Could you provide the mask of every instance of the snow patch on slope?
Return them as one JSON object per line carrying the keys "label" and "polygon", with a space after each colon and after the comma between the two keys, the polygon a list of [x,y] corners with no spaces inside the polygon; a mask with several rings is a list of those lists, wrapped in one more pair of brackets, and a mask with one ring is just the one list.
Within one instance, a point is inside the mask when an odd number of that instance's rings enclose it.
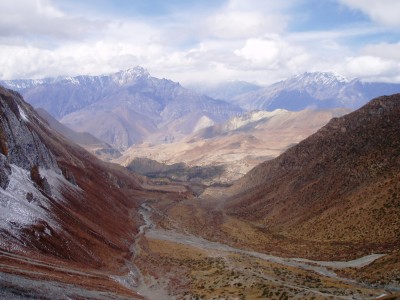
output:
{"label": "snow patch on slope", "polygon": [[[22,227],[27,227],[36,224],[41,220],[46,222],[52,229],[57,230],[59,226],[57,222],[51,217],[51,209],[50,200],[39,191],[33,182],[30,177],[30,172],[11,163],[11,169],[10,182],[5,190],[0,188],[0,229],[8,231],[14,236],[18,237]],[[57,201],[64,201],[62,194],[62,189],[68,189],[75,190],[76,194],[80,192],[80,189],[70,183],[61,175],[50,169],[40,169],[40,175],[46,177],[50,185],[52,196],[51,198]]]}
{"label": "snow patch on slope", "polygon": [[52,198],[54,198],[59,201],[63,201],[64,202],[65,200],[62,194],[62,191],[66,191],[66,190],[70,193],[75,193],[75,196],[76,194],[78,199],[80,194],[82,194],[83,190],[79,187],[72,184],[72,183],[65,179],[65,177],[60,173],[55,172],[55,171],[50,169],[40,168],[39,173],[40,171],[41,176],[46,178],[51,188],[52,194]]}
{"label": "snow patch on slope", "polygon": [[208,117],[206,116],[202,116],[198,121],[195,126],[193,132],[195,132],[201,129],[211,126],[215,125],[215,122]]}
{"label": "snow patch on slope", "polygon": [[23,109],[18,105],[19,113],[22,119],[26,122],[30,121],[29,120],[27,115]]}
{"label": "snow patch on slope", "polygon": [[234,130],[247,125],[251,123],[259,121],[263,119],[271,118],[275,116],[283,114],[288,112],[287,110],[283,109],[277,109],[271,112],[267,111],[253,111],[245,114],[241,116],[231,118],[224,126],[224,129],[229,130]]}
{"label": "snow patch on slope", "polygon": [[64,77],[63,79],[68,82],[74,85],[79,85],[80,83],[80,81],[76,78],[78,77]]}
{"label": "snow patch on slope", "polygon": [[[0,227],[5,228],[12,229],[11,222],[12,223],[24,226],[35,224],[38,219],[49,220],[51,219],[45,209],[48,208],[48,204],[43,195],[36,188],[30,177],[29,171],[12,164],[11,167],[12,172],[10,176],[10,181],[6,190],[0,189]],[[33,196],[31,201],[28,201],[27,196],[29,193]]]}

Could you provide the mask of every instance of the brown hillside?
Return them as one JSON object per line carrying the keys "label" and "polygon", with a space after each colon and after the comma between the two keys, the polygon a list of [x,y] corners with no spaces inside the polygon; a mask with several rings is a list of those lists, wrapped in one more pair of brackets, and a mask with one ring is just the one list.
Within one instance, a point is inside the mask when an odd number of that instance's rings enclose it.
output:
{"label": "brown hillside", "polygon": [[292,238],[314,241],[326,241],[361,245],[364,251],[397,248],[400,243],[400,94],[390,96],[384,96],[373,100],[359,110],[340,118],[335,118],[319,131],[275,159],[264,163],[255,168],[233,186],[230,190],[230,196],[225,203],[225,208],[229,214],[264,226],[273,232]]}

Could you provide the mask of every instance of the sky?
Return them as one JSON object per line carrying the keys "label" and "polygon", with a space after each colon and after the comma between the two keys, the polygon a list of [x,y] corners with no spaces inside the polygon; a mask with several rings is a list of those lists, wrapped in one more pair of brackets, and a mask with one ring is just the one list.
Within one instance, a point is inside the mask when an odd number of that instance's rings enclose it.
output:
{"label": "sky", "polygon": [[241,80],[265,85],[308,71],[332,71],[349,78],[360,78],[366,81],[400,82],[400,0],[184,0],[0,0],[0,79],[44,78],[58,76],[101,75],[131,68],[138,65],[147,69],[152,76],[169,79],[186,84],[207,84],[235,80]]}

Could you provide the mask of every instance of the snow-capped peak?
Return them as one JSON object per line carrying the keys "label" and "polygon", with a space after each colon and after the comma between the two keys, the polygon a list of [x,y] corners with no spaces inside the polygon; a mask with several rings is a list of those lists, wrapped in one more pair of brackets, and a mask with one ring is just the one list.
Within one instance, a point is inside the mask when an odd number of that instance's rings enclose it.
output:
{"label": "snow-capped peak", "polygon": [[346,83],[350,82],[347,78],[337,73],[333,72],[305,72],[305,73],[297,75],[293,77],[294,80],[303,82],[304,85],[315,84],[315,83],[323,85],[332,85],[342,83]]}
{"label": "snow-capped peak", "polygon": [[22,79],[20,80],[6,80],[1,83],[3,84],[9,88],[12,89],[18,90],[32,87],[40,85],[44,83],[46,81],[43,79],[25,79],[27,80]]}
{"label": "snow-capped peak", "polygon": [[73,77],[69,76],[67,77],[62,77],[61,80],[64,81],[65,81],[74,85],[79,85],[80,83],[80,82],[77,77]]}
{"label": "snow-capped peak", "polygon": [[136,80],[140,78],[146,78],[150,77],[150,75],[148,71],[142,67],[138,66],[123,71],[121,71],[113,75],[113,80],[120,85],[123,85],[129,82],[131,82]]}

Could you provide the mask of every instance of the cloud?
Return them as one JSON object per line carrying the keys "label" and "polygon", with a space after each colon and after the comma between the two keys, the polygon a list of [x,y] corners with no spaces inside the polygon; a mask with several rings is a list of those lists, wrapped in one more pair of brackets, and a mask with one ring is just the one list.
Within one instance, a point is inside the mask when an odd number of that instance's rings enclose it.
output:
{"label": "cloud", "polygon": [[266,68],[272,68],[277,67],[280,61],[281,51],[282,50],[287,47],[286,43],[282,41],[277,37],[272,38],[268,38],[260,39],[253,38],[247,40],[243,48],[234,51],[235,54],[245,59],[255,65],[259,67]]}
{"label": "cloud", "polygon": [[0,37],[5,37],[10,36],[15,37],[22,37],[26,40],[32,40],[45,38],[58,40],[69,39],[78,39],[93,34],[106,24],[100,21],[90,20],[83,17],[77,17],[69,16],[57,8],[48,0],[14,0],[12,1],[0,1]]}
{"label": "cloud", "polygon": [[277,32],[282,32],[286,25],[285,22],[285,17],[277,15],[271,15],[267,16],[255,11],[246,11],[242,12],[238,11],[228,11],[219,13],[209,18],[206,23],[210,34],[215,37],[220,38],[226,38],[230,39],[235,38],[247,38],[250,36],[258,36],[266,33]]}
{"label": "cloud", "polygon": [[344,72],[346,72],[346,75],[353,77],[362,78],[367,81],[396,81],[400,80],[398,72],[400,64],[397,62],[385,59],[375,56],[369,56],[365,55],[365,56],[352,57],[346,58],[346,64]]}
{"label": "cloud", "polygon": [[[360,27],[359,23],[351,26],[326,28],[319,30],[297,31],[292,27],[294,18],[300,13],[295,11],[304,0],[229,0],[204,3],[195,10],[190,10],[190,5],[179,6],[177,1],[165,2],[167,13],[158,13],[150,16],[124,13],[118,15],[116,5],[112,13],[95,9],[87,12],[95,2],[108,6],[108,1],[89,1],[84,11],[72,3],[82,3],[76,0],[62,6],[56,6],[65,0],[14,0],[0,2],[0,75],[1,79],[24,78],[38,78],[50,76],[87,74],[93,75],[109,73],[139,65],[148,69],[153,76],[167,78],[185,83],[200,81],[245,80],[266,84],[306,71],[336,71],[350,77],[356,76],[371,79],[399,81],[400,42],[362,45],[369,37],[387,33],[385,27],[374,25]],[[340,0],[340,3],[348,5],[355,9],[367,9],[366,1]],[[361,41],[357,46],[351,45],[354,39]]]}
{"label": "cloud", "polygon": [[400,6],[400,2],[397,0],[378,0],[380,1],[372,0],[339,0],[341,3],[346,5],[353,9],[356,9],[360,10],[367,15],[373,20],[378,23],[387,26],[396,27],[400,26],[400,20],[399,16]]}
{"label": "cloud", "polygon": [[400,42],[396,42],[398,43],[382,43],[366,45],[362,51],[366,54],[383,57],[387,59],[395,60],[400,61]]}
{"label": "cloud", "polygon": [[266,34],[277,33],[281,33],[287,27],[288,19],[287,15],[283,14],[282,11],[284,4],[288,1],[278,1],[282,3],[279,5],[274,1],[246,0],[229,0],[221,9],[208,17],[206,21],[206,27],[210,35],[219,38],[226,38],[230,39],[241,38],[248,38],[261,36]]}
{"label": "cloud", "polygon": [[400,82],[400,43],[380,43],[376,44],[369,44],[360,49],[360,55],[356,56],[347,56],[344,63],[338,68],[345,76],[361,78],[366,81],[377,81],[396,82]]}
{"label": "cloud", "polygon": [[271,71],[280,69],[284,70],[288,73],[296,73],[307,70],[310,65],[310,51],[299,44],[289,42],[281,36],[277,35],[270,35],[262,38],[256,38],[248,39],[243,47],[234,51],[236,55],[244,59],[243,64],[247,66],[247,69],[262,69]]}

